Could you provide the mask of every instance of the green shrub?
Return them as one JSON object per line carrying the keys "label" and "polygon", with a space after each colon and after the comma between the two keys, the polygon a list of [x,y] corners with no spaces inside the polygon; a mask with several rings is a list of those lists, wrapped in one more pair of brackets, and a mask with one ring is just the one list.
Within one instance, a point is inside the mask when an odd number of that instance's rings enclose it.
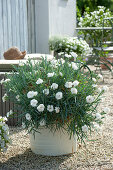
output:
{"label": "green shrub", "polygon": [[[103,27],[103,20],[104,18],[113,17],[113,16],[110,10],[105,8],[104,6],[98,6],[98,9],[96,11],[90,12],[88,9],[85,13],[84,11],[84,16],[77,19],[79,20],[78,26],[83,27]],[[87,30],[83,31],[79,31],[79,34],[82,35],[83,35],[84,39],[92,46],[100,45],[104,39],[106,41],[111,39],[111,31],[109,30],[104,31],[104,36],[102,39],[102,30]],[[109,21],[110,20],[104,20],[104,27],[111,27],[111,25]]]}
{"label": "green shrub", "polygon": [[85,60],[87,60],[87,56],[91,53],[91,50],[89,46],[86,42],[86,41],[81,38],[79,39],[76,37],[51,37],[49,41],[49,46],[50,50],[53,50],[55,54],[56,57],[61,56],[65,57],[63,58],[66,59],[64,58],[69,58],[73,57],[74,54],[75,58],[77,57],[77,60],[79,60],[83,62]]}

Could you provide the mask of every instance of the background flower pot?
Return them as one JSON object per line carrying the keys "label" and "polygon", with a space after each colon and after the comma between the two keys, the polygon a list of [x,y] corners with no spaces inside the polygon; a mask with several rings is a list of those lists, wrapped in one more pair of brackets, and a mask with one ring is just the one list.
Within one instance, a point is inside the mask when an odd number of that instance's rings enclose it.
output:
{"label": "background flower pot", "polygon": [[107,66],[110,67],[111,68],[112,67],[111,64],[110,65],[107,61],[111,62],[112,64],[113,62],[113,58],[111,57],[107,57],[105,58],[101,57],[100,59],[102,63],[104,63],[108,65],[106,66],[107,65],[101,64],[101,68],[104,70],[108,70]]}
{"label": "background flower pot", "polygon": [[73,138],[73,135],[70,140],[69,137],[69,136],[66,131],[62,130],[64,131],[57,131],[53,134],[49,129],[41,128],[40,131],[42,133],[35,132],[35,137],[32,132],[31,134],[30,132],[30,142],[31,150],[36,154],[42,155],[55,156],[68,154],[73,153],[76,151],[77,145],[77,141],[76,134]]}

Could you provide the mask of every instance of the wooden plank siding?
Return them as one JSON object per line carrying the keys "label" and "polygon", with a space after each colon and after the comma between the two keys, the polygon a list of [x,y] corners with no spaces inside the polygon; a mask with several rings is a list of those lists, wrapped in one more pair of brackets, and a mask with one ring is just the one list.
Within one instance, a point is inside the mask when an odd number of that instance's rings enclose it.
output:
{"label": "wooden plank siding", "polygon": [[[3,84],[0,84],[0,116],[4,116],[3,117],[7,115],[7,111],[8,112],[11,110],[14,112],[18,113],[9,118],[7,124],[11,126],[15,126],[18,125],[18,118],[19,112],[16,108],[14,104],[15,103],[13,103],[9,100],[5,102],[2,101],[2,98],[6,92],[5,88],[4,88]],[[5,79],[5,72],[1,72],[3,73],[0,73],[0,81],[3,79]]]}
{"label": "wooden plank siding", "polygon": [[3,52],[7,50],[9,48],[13,46],[17,46],[21,51],[27,50],[28,52],[28,33],[27,16],[27,1],[29,0],[0,0],[0,35],[1,39],[0,44],[0,58],[3,59]]}
{"label": "wooden plank siding", "polygon": [[35,0],[27,0],[27,14],[28,28],[28,41],[29,39],[28,43],[28,47],[29,53],[36,53],[36,31],[35,28],[36,30],[35,25],[36,24],[35,17],[36,17],[35,14]]}

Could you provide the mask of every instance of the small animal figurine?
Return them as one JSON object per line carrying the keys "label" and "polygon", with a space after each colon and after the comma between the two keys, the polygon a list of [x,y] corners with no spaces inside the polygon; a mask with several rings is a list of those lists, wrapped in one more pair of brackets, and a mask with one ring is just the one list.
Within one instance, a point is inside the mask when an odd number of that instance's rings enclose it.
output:
{"label": "small animal figurine", "polygon": [[23,59],[25,57],[26,53],[26,51],[21,52],[17,47],[13,47],[9,48],[5,53],[4,51],[4,55],[3,53],[5,59],[8,60],[16,60]]}

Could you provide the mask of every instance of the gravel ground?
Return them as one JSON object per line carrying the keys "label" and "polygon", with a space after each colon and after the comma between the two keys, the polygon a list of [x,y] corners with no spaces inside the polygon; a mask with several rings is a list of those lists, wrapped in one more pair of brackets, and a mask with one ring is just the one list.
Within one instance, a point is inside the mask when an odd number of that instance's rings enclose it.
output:
{"label": "gravel ground", "polygon": [[101,110],[104,106],[108,107],[112,110],[111,111],[106,117],[104,120],[104,124],[102,125],[100,130],[97,134],[97,132],[92,133],[92,136],[89,136],[89,141],[86,141],[86,147],[83,143],[82,145],[78,143],[77,153],[73,154],[64,156],[52,157],[36,155],[31,151],[30,146],[28,133],[27,135],[26,132],[20,128],[10,128],[10,132],[12,141],[12,145],[11,145],[6,153],[1,153],[0,156],[0,170],[113,170],[113,79],[111,79],[110,74],[106,71],[104,82],[99,86],[106,85],[108,85],[109,89],[109,92],[105,93],[105,98],[104,102],[100,104],[99,110]]}

